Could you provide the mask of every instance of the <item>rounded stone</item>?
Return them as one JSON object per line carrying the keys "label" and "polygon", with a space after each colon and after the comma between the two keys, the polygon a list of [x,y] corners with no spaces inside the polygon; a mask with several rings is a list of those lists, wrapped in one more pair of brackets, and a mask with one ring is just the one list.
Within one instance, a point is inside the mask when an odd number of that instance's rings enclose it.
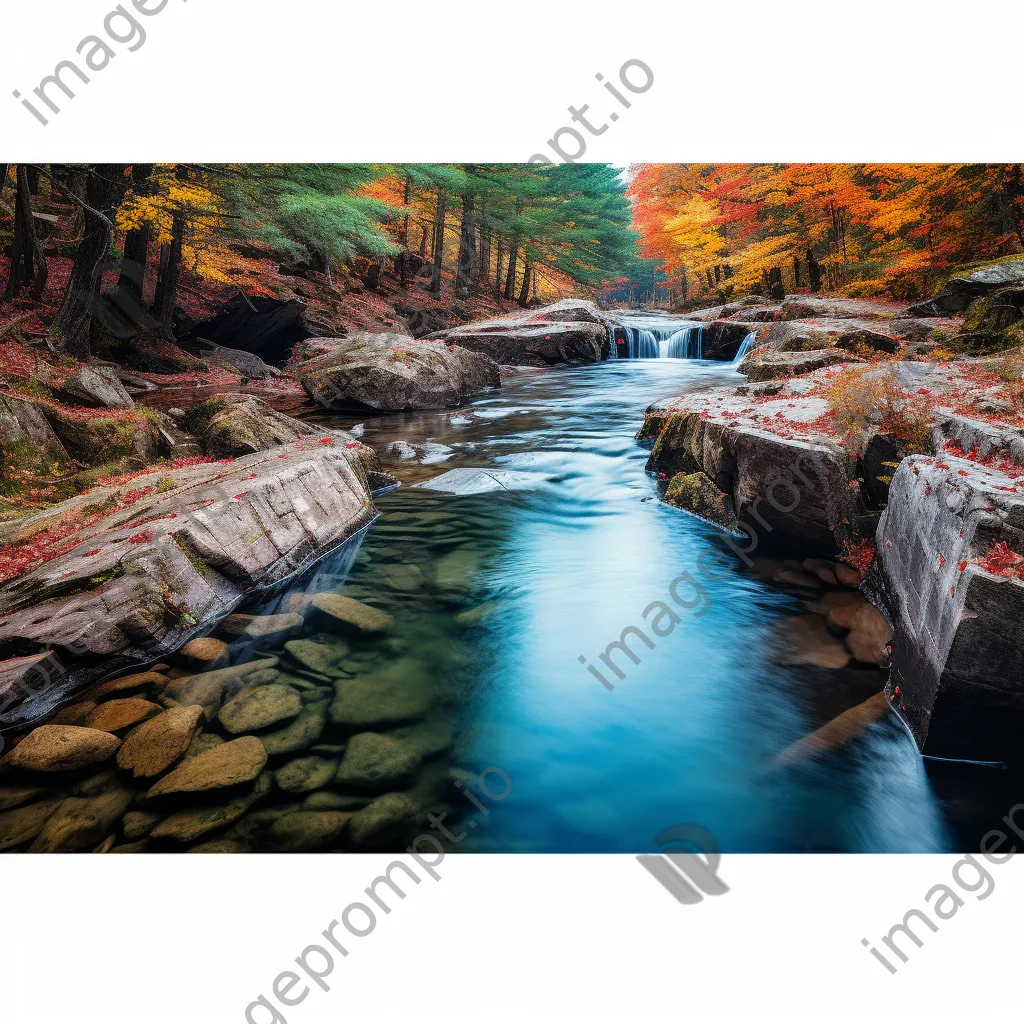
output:
{"label": "rounded stone", "polygon": [[126,737],[117,755],[117,764],[121,769],[132,772],[136,778],[158,775],[167,769],[186,753],[191,742],[196,728],[203,716],[202,706],[190,705],[170,709],[143,723]]}
{"label": "rounded stone", "polygon": [[258,738],[247,736],[216,746],[185,761],[154,785],[146,794],[147,799],[172,793],[195,792],[231,786],[251,781],[259,775],[267,761],[266,751]]}
{"label": "rounded stone", "polygon": [[290,686],[278,683],[273,683],[244,691],[229,701],[219,710],[218,719],[227,731],[233,734],[252,732],[292,719],[298,715],[303,706],[300,694]]}
{"label": "rounded stone", "polygon": [[117,732],[135,725],[149,717],[159,714],[161,710],[160,706],[141,698],[126,698],[111,700],[96,707],[89,715],[86,726],[108,732]]}
{"label": "rounded stone", "polygon": [[107,732],[85,727],[54,725],[43,725],[30,732],[2,761],[12,767],[45,772],[69,771],[104,762],[116,752],[121,744],[121,740]]}

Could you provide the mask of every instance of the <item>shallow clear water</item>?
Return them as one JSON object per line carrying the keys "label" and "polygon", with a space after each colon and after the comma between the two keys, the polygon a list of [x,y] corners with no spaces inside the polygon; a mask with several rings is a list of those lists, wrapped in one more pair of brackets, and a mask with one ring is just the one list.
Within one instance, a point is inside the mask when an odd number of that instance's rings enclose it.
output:
{"label": "shallow clear water", "polygon": [[741,380],[722,363],[629,359],[580,368],[518,375],[461,410],[366,419],[363,440],[376,446],[398,439],[446,445],[453,456],[425,467],[408,463],[412,482],[461,466],[481,466],[532,474],[507,489],[459,497],[408,485],[377,499],[382,517],[369,531],[345,581],[324,576],[308,589],[336,589],[387,610],[399,620],[392,651],[426,666],[444,714],[458,729],[453,763],[475,772],[496,765],[510,776],[514,790],[458,848],[506,851],[639,851],[656,849],[653,836],[676,823],[694,822],[712,830],[726,851],[929,851],[953,848],[968,834],[992,769],[944,768],[943,782],[956,796],[944,806],[911,740],[894,720],[877,723],[841,753],[781,771],[770,761],[789,744],[880,690],[885,676],[870,669],[827,670],[779,665],[772,654],[777,628],[786,617],[806,613],[807,596],[763,581],[726,551],[717,580],[699,577],[707,594],[691,612],[677,608],[679,623],[647,648],[633,642],[640,664],[617,658],[626,675],[609,691],[577,660],[581,654],[592,663],[654,600],[670,603],[669,584],[723,546],[718,530],[658,501],[656,483],[644,471],[648,451],[634,441],[648,403],[689,389]]}

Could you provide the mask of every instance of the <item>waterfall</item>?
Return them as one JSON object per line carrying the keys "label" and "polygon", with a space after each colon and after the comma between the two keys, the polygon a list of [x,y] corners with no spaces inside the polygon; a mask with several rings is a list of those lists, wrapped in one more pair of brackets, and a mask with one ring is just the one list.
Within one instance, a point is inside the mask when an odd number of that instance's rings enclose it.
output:
{"label": "waterfall", "polygon": [[733,365],[738,365],[748,351],[754,344],[756,340],[756,331],[751,331],[744,338],[733,360]]}
{"label": "waterfall", "polygon": [[619,346],[618,358],[643,359],[702,359],[703,325],[690,323],[685,326],[674,324],[650,324],[646,327],[623,325],[626,336],[626,344]]}

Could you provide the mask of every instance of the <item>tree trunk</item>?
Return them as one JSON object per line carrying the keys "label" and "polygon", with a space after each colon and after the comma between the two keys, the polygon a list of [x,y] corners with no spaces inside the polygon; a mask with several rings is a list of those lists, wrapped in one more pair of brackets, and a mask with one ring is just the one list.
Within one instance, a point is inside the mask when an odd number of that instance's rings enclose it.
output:
{"label": "tree trunk", "polygon": [[14,226],[9,275],[3,298],[7,301],[18,296],[24,287],[31,287],[31,297],[37,301],[41,298],[48,276],[48,269],[32,215],[28,166],[18,163],[16,175],[16,192]]}
{"label": "tree trunk", "polygon": [[498,240],[496,266],[493,292],[496,299],[500,299],[501,295],[502,281],[502,266],[504,255],[503,251],[504,245],[504,240],[500,235]]}
{"label": "tree trunk", "polygon": [[[176,304],[181,265],[181,258],[186,222],[184,211],[179,210],[172,215],[171,241],[161,246],[160,261],[154,303],[154,315],[160,326],[165,332],[170,333],[173,315]],[[175,172],[177,178],[184,181],[188,179],[188,169],[182,165],[177,165]]]}
{"label": "tree trunk", "polygon": [[806,252],[806,258],[808,273],[809,285],[812,292],[817,292],[821,290],[822,280],[821,273],[821,269],[814,256],[812,249],[808,248]]}
{"label": "tree trunk", "polygon": [[504,292],[504,299],[510,301],[514,298],[514,293],[518,252],[518,241],[514,239],[510,250],[509,261],[505,279]]}
{"label": "tree trunk", "polygon": [[780,301],[785,298],[785,291],[782,276],[781,268],[777,267],[772,267],[768,272],[767,278],[768,288],[768,297]]}
{"label": "tree trunk", "polygon": [[474,292],[477,275],[475,197],[468,193],[462,196],[462,213],[459,248],[454,293],[455,299],[466,300]]}
{"label": "tree trunk", "polygon": [[40,195],[39,187],[40,183],[40,178],[38,169],[31,166],[27,168],[28,188],[31,195]]}
{"label": "tree trunk", "polygon": [[439,187],[437,198],[432,257],[433,267],[429,293],[436,298],[440,294],[441,288],[443,264],[444,232],[446,208],[446,201],[443,191]]}
{"label": "tree trunk", "polygon": [[528,304],[530,277],[531,279],[531,265],[525,261],[523,279],[517,302],[520,306],[525,308]]}
{"label": "tree trunk", "polygon": [[403,201],[405,208],[402,231],[400,238],[402,249],[399,258],[399,269],[400,287],[404,290],[408,288],[409,240],[409,233],[410,219],[408,210],[411,196],[411,183],[407,177],[404,185]]}
{"label": "tree trunk", "polygon": [[[151,237],[151,228],[147,222],[139,227],[126,231],[122,267],[117,286],[118,290],[132,295],[137,303],[141,303]],[[133,189],[138,195],[150,196],[154,194],[155,186],[149,180],[153,170],[153,164],[141,164],[132,166]]]}
{"label": "tree trunk", "polygon": [[794,276],[794,290],[799,289],[801,285],[800,278],[800,261],[799,256],[793,255],[792,259]]}
{"label": "tree trunk", "polygon": [[101,265],[107,256],[113,228],[113,214],[126,193],[128,182],[124,175],[127,165],[92,165],[82,172],[85,176],[85,201],[89,208],[84,210],[84,231],[68,283],[62,306],[55,321],[55,328],[67,353],[83,362],[90,356],[93,315],[96,308],[101,275]]}

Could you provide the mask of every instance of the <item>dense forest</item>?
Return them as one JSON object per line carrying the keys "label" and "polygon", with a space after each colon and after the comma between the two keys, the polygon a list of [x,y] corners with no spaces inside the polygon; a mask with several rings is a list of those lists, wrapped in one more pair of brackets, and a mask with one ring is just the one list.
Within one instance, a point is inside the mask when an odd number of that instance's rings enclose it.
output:
{"label": "dense forest", "polygon": [[118,290],[114,306],[123,312],[135,299],[136,325],[168,334],[179,306],[187,307],[189,294],[214,295],[225,288],[268,295],[268,260],[295,274],[318,274],[335,292],[339,275],[354,275],[373,290],[385,268],[404,288],[416,287],[428,297],[463,300],[482,295],[524,306],[532,300],[594,289],[635,261],[636,238],[621,173],[605,164],[536,166],[464,164],[456,165],[21,165],[0,166],[0,212],[10,217],[3,299],[59,304],[51,329],[67,353],[82,360],[103,340],[94,315],[99,294]]}
{"label": "dense forest", "polygon": [[698,294],[742,294],[752,291],[840,290],[851,296],[889,295],[898,299],[915,299],[935,285],[935,275],[955,265],[1024,251],[1024,180],[1020,164],[644,164],[631,167],[629,193],[636,225],[642,237],[641,253],[660,269],[659,285],[673,303]]}

